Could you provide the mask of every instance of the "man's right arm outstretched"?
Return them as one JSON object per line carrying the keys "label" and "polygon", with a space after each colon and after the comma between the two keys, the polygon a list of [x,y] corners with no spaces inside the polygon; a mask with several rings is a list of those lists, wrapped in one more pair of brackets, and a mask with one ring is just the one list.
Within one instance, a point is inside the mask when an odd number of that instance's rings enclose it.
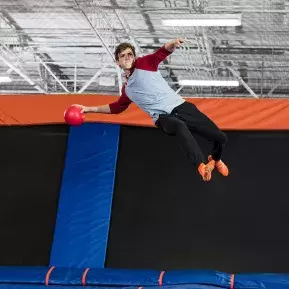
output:
{"label": "man's right arm outstretched", "polygon": [[95,113],[114,114],[118,114],[124,111],[128,108],[131,103],[131,101],[127,96],[125,93],[124,87],[123,85],[122,92],[122,93],[118,100],[112,103],[107,104],[99,106],[87,106],[76,104],[74,105],[80,107],[84,113]]}
{"label": "man's right arm outstretched", "polygon": [[109,104],[104,105],[100,106],[83,106],[85,105],[74,104],[74,106],[76,106],[82,109],[81,111],[84,113],[98,113],[111,114],[111,112]]}

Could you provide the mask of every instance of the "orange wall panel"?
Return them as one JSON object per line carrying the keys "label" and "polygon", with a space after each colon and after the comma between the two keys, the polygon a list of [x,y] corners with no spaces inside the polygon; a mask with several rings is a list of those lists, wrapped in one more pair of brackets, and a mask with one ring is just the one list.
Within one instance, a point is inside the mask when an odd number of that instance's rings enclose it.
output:
{"label": "orange wall panel", "polygon": [[[234,130],[289,130],[289,99],[255,99],[218,98],[187,98],[186,100],[195,104],[199,109],[210,117],[221,129]],[[68,106],[75,103],[91,106],[107,104],[118,99],[118,96],[78,94],[42,95],[0,95],[0,125],[16,125],[39,124],[64,123],[64,112]],[[93,114],[91,113],[86,115],[86,122],[103,122],[145,126],[155,126],[149,116],[133,103],[125,112],[117,115]]]}

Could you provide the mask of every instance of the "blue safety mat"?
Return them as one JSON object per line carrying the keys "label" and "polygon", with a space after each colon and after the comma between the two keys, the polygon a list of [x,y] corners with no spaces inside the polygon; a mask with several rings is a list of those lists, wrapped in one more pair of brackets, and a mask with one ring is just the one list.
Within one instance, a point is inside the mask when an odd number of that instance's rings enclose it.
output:
{"label": "blue safety mat", "polygon": [[51,254],[50,265],[54,266],[73,267],[89,267],[100,268],[104,267],[110,220],[112,200],[118,149],[120,126],[118,125],[93,123],[88,123],[77,127],[71,127],[69,137],[62,183],[61,189],[53,244]]}
{"label": "blue safety mat", "polygon": [[230,289],[285,289],[289,288],[289,274],[276,274],[272,273],[262,274],[234,274],[211,270],[175,270],[169,271],[147,270],[114,269],[102,268],[76,268],[54,267],[16,267],[10,266],[8,267],[0,267],[0,289],[8,287],[13,288],[33,288],[37,289],[41,287],[68,288],[78,288],[86,286],[90,288],[109,289],[146,289],[156,289],[162,287],[169,289],[213,289],[217,288]]}

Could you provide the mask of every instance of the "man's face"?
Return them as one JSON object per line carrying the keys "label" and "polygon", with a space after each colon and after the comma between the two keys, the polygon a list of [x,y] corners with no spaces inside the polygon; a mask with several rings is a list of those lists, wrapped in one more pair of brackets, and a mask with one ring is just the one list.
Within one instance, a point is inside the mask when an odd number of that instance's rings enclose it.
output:
{"label": "man's face", "polygon": [[128,48],[119,53],[117,64],[123,69],[126,70],[131,69],[134,63],[135,58],[133,52],[130,48]]}

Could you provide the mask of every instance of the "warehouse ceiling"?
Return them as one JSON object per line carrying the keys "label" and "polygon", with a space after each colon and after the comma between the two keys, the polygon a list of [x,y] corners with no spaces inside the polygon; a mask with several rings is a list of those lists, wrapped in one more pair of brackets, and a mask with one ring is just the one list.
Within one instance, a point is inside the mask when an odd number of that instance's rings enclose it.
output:
{"label": "warehouse ceiling", "polygon": [[[124,41],[134,44],[139,55],[151,53],[168,41],[177,37],[183,37],[187,39],[184,45],[165,60],[159,68],[163,76],[172,88],[184,96],[193,97],[289,97],[289,0],[90,0],[0,0],[0,76],[9,76],[13,80],[9,83],[0,83],[0,93],[62,93],[119,94],[119,85],[123,84],[122,72],[116,67],[113,56],[115,46]],[[208,17],[213,14],[223,15],[232,14],[241,14],[242,25],[234,27],[183,27],[165,26],[161,23],[163,19],[193,19],[201,15]],[[183,79],[198,80],[239,80],[239,87],[181,86],[178,82]]]}

